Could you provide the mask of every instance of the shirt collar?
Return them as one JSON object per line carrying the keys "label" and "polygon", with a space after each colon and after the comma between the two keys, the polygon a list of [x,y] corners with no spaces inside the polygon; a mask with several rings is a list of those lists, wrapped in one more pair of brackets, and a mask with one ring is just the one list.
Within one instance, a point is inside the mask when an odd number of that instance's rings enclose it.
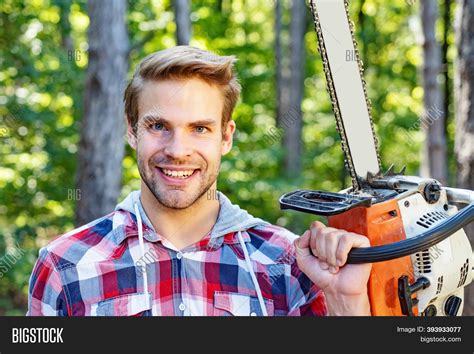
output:
{"label": "shirt collar", "polygon": [[[117,225],[119,226],[114,229],[116,243],[119,244],[123,242],[126,238],[131,237],[138,237],[138,229],[137,220],[135,215],[129,212],[116,212],[116,214],[114,217],[114,224],[121,221],[121,225]],[[142,226],[143,228],[143,236],[147,241],[152,242],[156,242],[161,241],[161,237],[148,225],[148,223],[143,222]],[[143,212],[142,217],[143,219]]]}
{"label": "shirt collar", "polygon": [[[138,226],[136,216],[132,213],[127,211],[126,213],[116,211],[113,220],[114,226],[119,226],[120,223],[123,227],[118,227],[115,236],[117,244],[121,243],[127,238],[131,236],[138,237]],[[194,248],[195,251],[206,248],[210,250],[217,249],[222,246],[223,243],[231,245],[240,243],[237,236],[238,229],[219,237],[212,237],[213,227],[208,235],[207,235],[201,240],[192,245],[188,248]],[[144,239],[150,242],[162,242],[162,238],[154,229],[150,221],[143,208],[140,198],[139,197],[137,203],[142,220],[143,234]],[[250,238],[247,232],[243,232],[242,235],[244,242],[250,242]]]}
{"label": "shirt collar", "polygon": [[[231,232],[221,237],[211,238],[209,233],[201,240],[192,245],[188,246],[184,251],[197,251],[206,249],[209,250],[215,250],[219,248],[224,244],[231,245],[238,244],[239,242],[237,232]],[[127,212],[128,223],[124,223],[121,227],[114,229],[114,234],[117,245],[119,244],[129,237],[138,237],[138,228],[135,215]],[[143,238],[150,242],[162,242],[162,238],[151,228],[147,224],[143,223]],[[242,232],[242,237],[245,243],[250,242],[250,235],[246,232]]]}

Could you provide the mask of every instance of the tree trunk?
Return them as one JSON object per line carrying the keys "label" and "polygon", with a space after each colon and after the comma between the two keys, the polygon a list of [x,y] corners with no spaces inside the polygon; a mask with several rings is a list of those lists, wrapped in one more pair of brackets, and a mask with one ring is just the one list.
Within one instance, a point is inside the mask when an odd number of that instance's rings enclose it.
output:
{"label": "tree trunk", "polygon": [[290,68],[289,91],[289,108],[284,114],[280,121],[280,125],[284,132],[285,162],[285,171],[287,176],[292,177],[298,176],[301,170],[301,166],[302,144],[301,140],[302,124],[302,116],[301,105],[303,97],[304,81],[304,68],[305,62],[304,57],[305,53],[304,38],[306,26],[306,6],[304,1],[297,0],[293,0],[291,10],[290,37]]}
{"label": "tree trunk", "polygon": [[276,92],[276,125],[279,126],[280,119],[283,114],[285,110],[283,101],[282,103],[284,85],[283,84],[283,67],[282,62],[283,56],[281,39],[282,25],[282,5],[281,0],[276,0],[275,3],[275,50]]}
{"label": "tree trunk", "polygon": [[[450,112],[450,107],[452,99],[452,88],[451,81],[449,73],[450,65],[450,61],[448,56],[449,42],[449,37],[452,30],[451,7],[451,0],[444,0],[443,24],[444,26],[443,34],[442,57],[443,62],[444,84],[444,101],[445,121],[444,128],[445,132],[445,136],[447,136],[448,123],[451,119],[452,115],[452,109]],[[447,156],[451,156],[451,151],[449,151]],[[448,168],[448,181],[449,179],[449,170]]]}
{"label": "tree trunk", "polygon": [[360,50],[362,58],[361,57],[364,67],[364,69],[367,70],[368,61],[367,59],[368,53],[368,49],[366,37],[365,21],[366,17],[363,11],[363,7],[365,2],[365,0],[361,0],[359,9],[358,14],[358,25],[360,36],[360,41],[357,41],[363,45],[359,45]]}
{"label": "tree trunk", "polygon": [[[474,1],[458,0],[456,14],[456,46],[458,50],[458,54],[455,64],[455,76],[454,80],[455,104],[456,109],[455,114],[456,127],[455,132],[455,151],[458,169],[457,178],[457,187],[474,190],[474,25]],[[464,315],[474,315],[474,283],[467,287],[465,294],[465,302]],[[464,228],[469,237],[472,246],[474,247],[474,223],[472,223]]]}
{"label": "tree trunk", "polygon": [[446,186],[447,183],[447,167],[446,144],[446,137],[444,133],[444,124],[446,112],[444,110],[442,91],[437,81],[438,76],[442,69],[440,45],[436,40],[435,33],[435,27],[438,14],[437,1],[425,0],[421,2],[421,16],[424,39],[423,48],[424,60],[423,75],[424,97],[424,113],[420,119],[420,123],[425,133],[425,138],[424,149],[422,159],[422,175],[426,177],[431,177],[436,179]]}
{"label": "tree trunk", "polygon": [[68,51],[72,51],[74,49],[74,45],[73,40],[71,34],[71,25],[69,19],[70,10],[71,4],[71,0],[64,0],[57,3],[60,9],[60,19],[59,26],[61,33],[61,43],[63,47]]}
{"label": "tree trunk", "polygon": [[191,37],[191,28],[190,11],[190,7],[189,0],[173,0],[173,4],[175,11],[176,32],[177,44],[180,45],[188,45]]}
{"label": "tree trunk", "polygon": [[89,59],[86,80],[84,106],[84,116],[82,121],[77,182],[77,187],[79,191],[76,212],[76,224],[80,225],[113,211],[121,189],[125,126],[124,121],[124,109],[122,99],[125,86],[128,68],[128,37],[126,25],[126,17],[127,5],[126,0],[103,1],[99,0],[89,0],[88,5],[88,11],[90,19],[90,24],[88,32],[89,41]]}
{"label": "tree trunk", "polygon": [[282,40],[283,34],[283,25],[282,21],[284,9],[284,4],[282,0],[276,0],[275,5],[275,50],[276,72],[276,88],[277,92],[276,115],[276,125],[281,129],[281,123],[285,114],[289,109],[289,78],[290,76],[288,59],[285,53],[284,48],[285,46]]}

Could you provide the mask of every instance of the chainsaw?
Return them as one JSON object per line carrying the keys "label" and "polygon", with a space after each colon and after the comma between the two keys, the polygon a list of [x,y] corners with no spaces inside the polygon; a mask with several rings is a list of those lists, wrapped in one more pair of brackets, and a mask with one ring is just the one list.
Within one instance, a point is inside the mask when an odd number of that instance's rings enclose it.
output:
{"label": "chainsaw", "polygon": [[290,209],[327,217],[329,226],[364,235],[369,238],[372,247],[351,249],[348,256],[348,264],[373,263],[368,285],[368,291],[372,316],[455,316],[463,314],[464,287],[472,281],[474,259],[471,246],[462,228],[474,220],[474,191],[450,188],[433,179],[405,175],[405,167],[398,172],[391,167],[383,172],[371,112],[371,106],[363,76],[363,69],[354,35],[354,26],[349,17],[347,0],[310,0],[310,7],[313,17],[328,90],[336,120],[336,126],[340,136],[346,167],[352,180],[352,186],[338,193],[315,190],[299,190],[284,194],[279,201],[281,210]]}

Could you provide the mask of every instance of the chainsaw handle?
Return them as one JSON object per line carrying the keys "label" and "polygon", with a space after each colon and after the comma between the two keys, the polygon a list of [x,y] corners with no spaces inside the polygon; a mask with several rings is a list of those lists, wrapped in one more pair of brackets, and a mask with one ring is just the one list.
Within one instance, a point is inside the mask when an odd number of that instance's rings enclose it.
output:
{"label": "chainsaw handle", "polygon": [[452,216],[439,223],[439,224],[423,233],[411,238],[385,245],[362,248],[354,248],[349,252],[347,262],[349,264],[355,264],[379,262],[386,261],[410,255],[433,246],[447,238],[454,233],[474,220],[474,204],[473,202]]}
{"label": "chainsaw handle", "polygon": [[441,188],[446,191],[448,199],[451,203],[458,203],[469,204],[474,203],[474,191],[469,190],[465,189],[446,187]]}

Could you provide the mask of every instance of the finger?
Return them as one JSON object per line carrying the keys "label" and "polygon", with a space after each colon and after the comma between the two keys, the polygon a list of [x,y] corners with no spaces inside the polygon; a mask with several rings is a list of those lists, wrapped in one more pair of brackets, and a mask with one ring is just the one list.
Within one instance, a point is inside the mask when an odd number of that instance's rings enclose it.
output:
{"label": "finger", "polygon": [[338,246],[339,237],[343,236],[342,235],[342,232],[338,232],[334,231],[335,232],[329,232],[325,238],[325,246],[326,262],[330,265],[328,266],[337,267],[337,259],[336,254]]}
{"label": "finger", "polygon": [[325,229],[316,229],[314,230],[315,236],[315,247],[317,251],[318,257],[321,261],[327,262],[326,247],[325,243],[326,245],[327,230]]}
{"label": "finger", "polygon": [[310,254],[310,237],[311,235],[309,230],[307,230],[299,237],[294,241],[295,248],[295,252],[299,255],[302,256],[306,256]]}
{"label": "finger", "polygon": [[343,266],[347,262],[347,258],[348,254],[352,248],[359,247],[367,247],[371,245],[367,237],[353,233],[344,233],[339,239],[338,245],[336,253],[337,263],[338,266]]}
{"label": "finger", "polygon": [[353,241],[353,247],[369,247],[370,245],[370,240],[366,236],[351,232],[350,234],[353,236],[354,243]]}
{"label": "finger", "polygon": [[319,262],[320,267],[324,270],[328,270],[329,268],[329,266],[326,262],[320,261]]}
{"label": "finger", "polygon": [[318,247],[317,241],[318,243],[319,234],[317,229],[312,228],[311,230],[310,228],[310,248],[314,256],[318,258],[319,260],[323,261],[325,260],[321,259],[321,251]]}
{"label": "finger", "polygon": [[327,228],[327,226],[321,222],[316,220],[314,221],[313,221],[310,228],[313,229],[323,229]]}

